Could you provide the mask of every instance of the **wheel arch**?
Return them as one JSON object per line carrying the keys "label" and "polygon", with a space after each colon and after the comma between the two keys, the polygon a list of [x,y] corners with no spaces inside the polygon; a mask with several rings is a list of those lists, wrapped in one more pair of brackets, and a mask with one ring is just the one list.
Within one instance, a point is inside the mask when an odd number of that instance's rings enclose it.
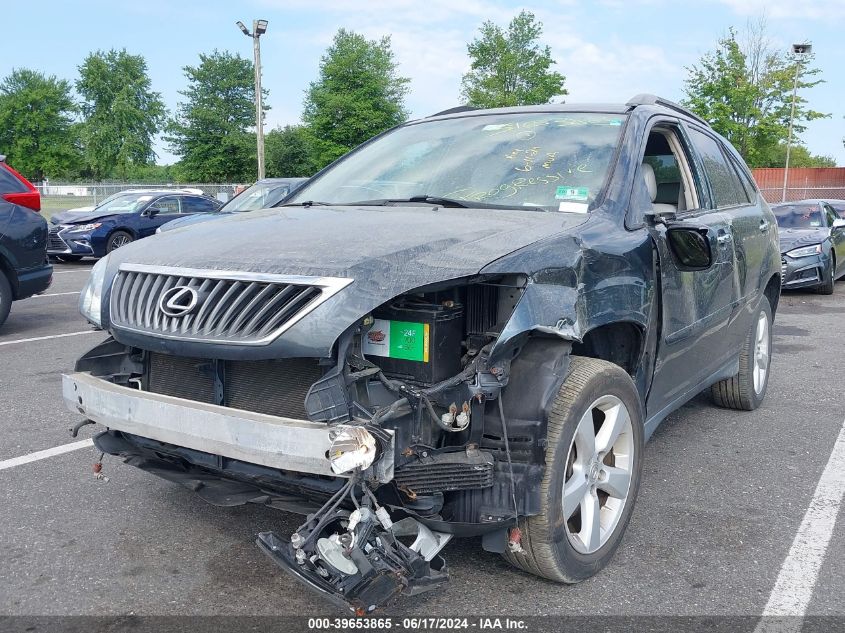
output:
{"label": "wheel arch", "polygon": [[778,305],[781,292],[781,286],[782,282],[779,274],[774,274],[768,281],[764,289],[763,294],[768,301],[771,309],[773,321],[774,320]]}

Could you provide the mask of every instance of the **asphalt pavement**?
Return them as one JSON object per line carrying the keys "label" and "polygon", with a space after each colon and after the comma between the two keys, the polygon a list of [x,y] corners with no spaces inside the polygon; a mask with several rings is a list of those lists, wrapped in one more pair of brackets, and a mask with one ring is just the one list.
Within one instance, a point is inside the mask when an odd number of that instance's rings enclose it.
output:
{"label": "asphalt pavement", "polygon": [[[483,551],[477,539],[453,540],[443,552],[453,576],[447,588],[412,598],[402,598],[386,612],[391,615],[534,615],[557,614],[660,615],[762,615],[780,575],[790,573],[791,550],[822,478],[831,476],[832,451],[845,421],[845,338],[841,321],[845,310],[845,282],[839,282],[834,296],[794,293],[783,295],[774,328],[774,350],[768,396],[757,412],[719,410],[701,395],[668,418],[646,446],[643,480],[636,508],[622,545],[609,567],[577,587],[558,585],[512,569],[500,557]],[[337,615],[339,610],[310,594],[266,559],[253,544],[256,533],[270,529],[289,534],[300,522],[297,516],[257,507],[218,508],[206,504],[188,491],[106,457],[103,473],[108,479],[96,479],[91,467],[99,455],[90,447],[3,468],[9,460],[73,442],[68,430],[79,418],[64,409],[61,398],[61,374],[71,370],[75,359],[106,336],[90,329],[75,307],[91,263],[57,264],[54,282],[47,294],[16,303],[0,339],[0,615]],[[807,614],[845,616],[845,518],[840,510],[829,543],[821,552]],[[799,551],[798,574],[808,577],[806,552]],[[79,438],[91,436],[91,427],[85,427]]]}

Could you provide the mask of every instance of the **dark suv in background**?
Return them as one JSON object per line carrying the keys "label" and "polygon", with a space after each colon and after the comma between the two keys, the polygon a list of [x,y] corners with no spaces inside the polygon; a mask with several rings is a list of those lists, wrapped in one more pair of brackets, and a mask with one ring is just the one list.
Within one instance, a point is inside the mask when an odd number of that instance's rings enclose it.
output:
{"label": "dark suv in background", "polygon": [[80,299],[81,313],[113,336],[85,355],[62,384],[68,409],[104,427],[94,440],[98,449],[189,489],[221,506],[253,503],[306,515],[293,534],[260,533],[257,543],[271,559],[321,595],[364,614],[394,597],[441,587],[449,572],[440,551],[452,537],[474,537],[518,568],[558,582],[574,583],[594,575],[609,562],[628,524],[640,484],[645,442],[665,417],[705,389],[718,406],[741,410],[758,408],[767,392],[773,323],[780,294],[780,261],[776,221],[738,153],[704,121],[671,102],[643,94],[622,105],[547,105],[489,110],[461,109],[400,125],[360,146],[311,179],[275,208],[234,215],[120,249],[96,264]]}
{"label": "dark suv in background", "polygon": [[48,265],[46,253],[47,223],[39,213],[41,206],[40,195],[33,185],[5,162],[5,156],[0,155],[0,326],[5,322],[13,302],[47,290],[52,280],[52,266]]}

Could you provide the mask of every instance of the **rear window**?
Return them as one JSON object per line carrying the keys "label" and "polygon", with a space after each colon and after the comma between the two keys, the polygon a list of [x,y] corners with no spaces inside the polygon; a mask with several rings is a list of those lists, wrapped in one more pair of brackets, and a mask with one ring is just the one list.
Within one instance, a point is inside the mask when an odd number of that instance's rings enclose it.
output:
{"label": "rear window", "polygon": [[0,164],[0,193],[22,193],[30,191],[21,181],[2,164]]}
{"label": "rear window", "polygon": [[778,206],[772,209],[776,217],[779,226],[783,228],[813,228],[825,226],[822,215],[818,205],[784,205]]}

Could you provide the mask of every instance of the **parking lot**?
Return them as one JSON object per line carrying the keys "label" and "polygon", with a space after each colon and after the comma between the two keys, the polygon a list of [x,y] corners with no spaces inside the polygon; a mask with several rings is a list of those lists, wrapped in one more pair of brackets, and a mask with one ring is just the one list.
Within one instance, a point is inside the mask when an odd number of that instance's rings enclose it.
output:
{"label": "parking lot", "polygon": [[[611,566],[579,586],[561,586],[514,570],[496,555],[482,551],[479,540],[453,540],[443,552],[453,575],[448,589],[397,602],[388,612],[394,615],[497,615],[592,614],[633,615],[761,615],[765,609],[808,600],[807,614],[845,616],[845,517],[840,509],[838,523],[807,511],[811,504],[832,508],[824,494],[845,482],[842,433],[844,414],[845,337],[841,330],[845,308],[845,282],[840,282],[833,297],[794,292],[783,296],[776,319],[771,381],[764,406],[748,413],[716,409],[702,395],[669,417],[647,445],[643,482],[629,529]],[[53,284],[46,294],[17,303],[0,334],[0,405],[4,410],[0,467],[0,613],[14,615],[106,615],[115,614],[338,615],[338,610],[307,592],[265,558],[254,545],[255,533],[271,529],[287,535],[298,525],[298,517],[256,507],[217,508],[207,505],[188,491],[106,457],[101,480],[91,472],[98,455],[90,445],[30,461],[19,458],[91,437],[95,429],[88,426],[75,441],[67,430],[79,420],[61,402],[61,374],[72,369],[74,360],[106,335],[91,330],[75,309],[91,263],[57,265]]]}

